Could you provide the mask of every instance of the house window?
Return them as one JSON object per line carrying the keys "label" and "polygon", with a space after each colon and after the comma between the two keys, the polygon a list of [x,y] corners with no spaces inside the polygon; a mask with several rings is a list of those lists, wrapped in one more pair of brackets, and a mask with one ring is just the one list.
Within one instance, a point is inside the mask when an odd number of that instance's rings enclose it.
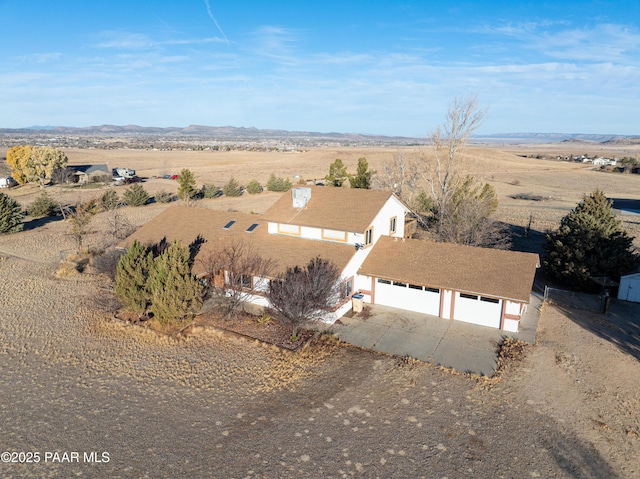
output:
{"label": "house window", "polygon": [[250,275],[233,273],[229,273],[227,279],[228,277],[228,282],[230,286],[234,288],[251,289],[252,287],[252,276]]}
{"label": "house window", "polygon": [[435,293],[440,293],[440,290],[436,288],[425,287],[425,291]]}
{"label": "house window", "polygon": [[249,275],[241,274],[240,277],[240,286],[244,289],[251,289],[252,285],[252,277]]}
{"label": "house window", "polygon": [[478,296],[476,295],[466,294],[464,293],[460,293],[460,297],[463,298],[467,299],[476,300],[478,299]]}
{"label": "house window", "polygon": [[340,299],[346,299],[351,296],[353,289],[353,278],[350,278],[350,279],[340,284]]}
{"label": "house window", "polygon": [[373,227],[371,227],[365,231],[365,246],[371,245],[373,241]]}
{"label": "house window", "polygon": [[499,299],[487,297],[481,296],[480,299],[481,301],[498,304],[499,303]]}
{"label": "house window", "polygon": [[385,284],[390,285],[391,283],[391,281],[384,279],[377,279],[377,282],[381,284]]}
{"label": "house window", "polygon": [[396,217],[392,217],[390,221],[390,234],[395,234],[396,232],[397,219]]}
{"label": "house window", "polygon": [[407,287],[407,284],[402,282],[394,281],[393,280],[393,285],[396,286],[403,287]]}
{"label": "house window", "polygon": [[423,287],[419,285],[411,284],[408,285],[408,286],[410,289],[421,290],[423,289]]}

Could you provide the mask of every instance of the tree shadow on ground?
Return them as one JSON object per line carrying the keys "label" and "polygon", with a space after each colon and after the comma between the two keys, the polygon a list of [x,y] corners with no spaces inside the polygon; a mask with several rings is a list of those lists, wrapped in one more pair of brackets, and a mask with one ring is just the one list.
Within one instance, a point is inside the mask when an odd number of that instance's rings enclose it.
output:
{"label": "tree shadow on ground", "polygon": [[615,345],[620,351],[640,360],[640,304],[623,301],[612,298],[609,309],[607,313],[598,313],[555,305],[568,318],[585,329]]}
{"label": "tree shadow on ground", "polygon": [[539,254],[541,257],[545,252],[544,246],[546,241],[546,236],[544,232],[539,231],[522,226],[508,224],[507,229],[511,239],[511,243],[509,250],[514,251],[534,253]]}
{"label": "tree shadow on ground", "polygon": [[594,446],[581,440],[574,435],[560,431],[556,431],[557,437],[552,436],[554,443],[548,438],[542,439],[545,446],[559,467],[566,472],[567,477],[578,478],[605,478],[614,479],[619,477],[605,459]]}
{"label": "tree shadow on ground", "polygon": [[23,223],[23,231],[27,231],[35,229],[41,227],[50,223],[59,221],[63,221],[64,219],[62,215],[57,215],[59,216],[54,216],[35,218],[28,220]]}

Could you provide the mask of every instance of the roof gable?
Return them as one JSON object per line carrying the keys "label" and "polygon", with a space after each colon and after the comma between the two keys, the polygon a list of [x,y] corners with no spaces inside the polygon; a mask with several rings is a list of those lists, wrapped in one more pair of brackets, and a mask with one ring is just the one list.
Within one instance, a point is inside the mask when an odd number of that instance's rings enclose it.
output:
{"label": "roof gable", "polygon": [[359,270],[360,274],[445,289],[528,302],[539,258],[537,254],[474,247],[412,239],[403,241],[388,237],[381,237]]}
{"label": "roof gable", "polygon": [[263,215],[264,219],[271,222],[355,232],[363,232],[373,221],[376,216],[391,197],[398,201],[390,191],[332,187],[308,187],[311,191],[311,197],[304,207],[298,208],[293,207],[292,192],[286,193]]}

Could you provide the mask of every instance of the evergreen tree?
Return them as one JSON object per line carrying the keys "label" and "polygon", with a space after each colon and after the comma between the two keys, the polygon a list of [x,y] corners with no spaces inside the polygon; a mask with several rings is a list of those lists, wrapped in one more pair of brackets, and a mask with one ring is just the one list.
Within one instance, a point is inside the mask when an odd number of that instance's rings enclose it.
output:
{"label": "evergreen tree", "polygon": [[130,206],[141,206],[146,205],[149,200],[149,196],[145,189],[141,185],[136,183],[126,190],[123,195],[123,199],[126,204]]}
{"label": "evergreen tree", "polygon": [[371,189],[371,180],[372,176],[377,172],[369,169],[368,163],[365,157],[360,157],[358,161],[357,171],[355,176],[349,175],[349,180],[351,188]]}
{"label": "evergreen tree", "polygon": [[0,193],[0,234],[5,233],[12,233],[20,231],[23,229],[23,218],[24,216],[22,212],[21,207],[18,202],[4,193]]}
{"label": "evergreen tree", "polygon": [[46,192],[42,192],[33,202],[28,208],[28,214],[33,217],[43,217],[54,216],[58,210],[58,208],[56,204],[50,196]]}
{"label": "evergreen tree", "polygon": [[249,194],[257,194],[262,192],[263,188],[261,184],[257,180],[253,179],[247,184],[246,189]]}
{"label": "evergreen tree", "polygon": [[143,313],[146,309],[150,300],[150,294],[148,286],[148,277],[152,262],[152,256],[149,250],[137,241],[134,242],[120,259],[116,268],[115,289],[115,295],[118,300],[125,308],[137,313]]}
{"label": "evergreen tree", "polygon": [[212,199],[212,198],[216,198],[222,194],[222,193],[221,189],[217,186],[212,184],[204,184],[201,189],[201,194],[203,198]]}
{"label": "evergreen tree", "polygon": [[329,173],[325,178],[330,186],[341,187],[350,175],[346,172],[346,167],[341,159],[336,159],[334,163],[330,164]]}
{"label": "evergreen tree", "polygon": [[186,201],[192,199],[196,195],[197,191],[195,176],[190,170],[185,168],[181,170],[177,180],[178,180],[179,185],[177,194],[179,199]]}
{"label": "evergreen tree", "polygon": [[156,318],[162,322],[178,322],[192,318],[202,306],[202,284],[191,274],[190,261],[190,252],[188,246],[183,246],[179,241],[175,240],[160,256],[154,259],[149,278],[149,289],[151,293],[151,308]]}
{"label": "evergreen tree", "polygon": [[232,177],[227,184],[223,185],[222,191],[225,196],[232,197],[238,197],[242,195],[242,188],[238,182]]}
{"label": "evergreen tree", "polygon": [[293,186],[289,178],[276,177],[275,173],[272,173],[267,183],[267,190],[275,192],[286,192]]}
{"label": "evergreen tree", "polygon": [[547,254],[544,263],[550,276],[574,288],[586,290],[595,285],[589,278],[604,277],[617,280],[622,275],[632,272],[640,263],[640,259],[633,246],[633,237],[628,236],[612,209],[611,203],[599,189],[584,198],[568,215],[563,218],[557,231],[548,235],[545,247]]}
{"label": "evergreen tree", "polygon": [[106,211],[116,209],[119,203],[119,196],[115,190],[108,190],[102,194],[99,200],[100,205],[102,209]]}

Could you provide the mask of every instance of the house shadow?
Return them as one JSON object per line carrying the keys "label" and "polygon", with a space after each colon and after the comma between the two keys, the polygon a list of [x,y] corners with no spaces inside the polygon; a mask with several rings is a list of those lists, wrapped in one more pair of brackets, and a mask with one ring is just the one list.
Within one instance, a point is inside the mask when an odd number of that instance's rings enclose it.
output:
{"label": "house shadow", "polygon": [[63,221],[64,219],[62,215],[58,215],[56,216],[52,216],[36,218],[31,219],[27,221],[23,222],[23,231],[29,231],[46,225],[54,222]]}
{"label": "house shadow", "polygon": [[511,243],[508,249],[514,251],[533,253],[539,254],[541,257],[546,252],[544,247],[546,240],[546,233],[523,226],[521,226],[510,224],[506,224],[507,233],[511,239]]}
{"label": "house shadow", "polygon": [[609,309],[607,313],[599,313],[555,305],[565,316],[588,331],[616,346],[622,352],[628,354],[640,361],[640,303],[633,303],[612,298]]}
{"label": "house shadow", "polygon": [[613,209],[620,210],[624,214],[640,215],[640,199],[620,198],[608,198],[613,203],[612,205]]}

